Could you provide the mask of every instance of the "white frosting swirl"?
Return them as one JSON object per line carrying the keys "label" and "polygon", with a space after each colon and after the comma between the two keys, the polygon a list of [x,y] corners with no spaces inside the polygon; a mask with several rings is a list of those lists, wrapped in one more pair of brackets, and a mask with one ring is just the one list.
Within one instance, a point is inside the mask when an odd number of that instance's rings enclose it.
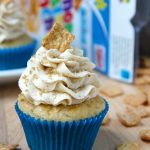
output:
{"label": "white frosting swirl", "polygon": [[62,104],[66,105],[70,105],[77,104],[90,99],[96,97],[98,93],[97,92],[98,80],[96,80],[96,75],[92,71],[95,65],[90,62],[88,58],[83,57],[83,53],[81,50],[72,48],[66,50],[65,52],[61,53],[55,49],[46,50],[43,46],[37,51],[36,55],[31,58],[28,62],[27,68],[20,78],[19,82],[19,86],[23,93],[25,97],[32,100],[35,105],[41,104],[42,103],[56,105]]}
{"label": "white frosting swirl", "polygon": [[16,0],[7,0],[0,3],[0,43],[4,42],[4,41],[13,39],[17,38],[23,34],[24,34],[25,30],[25,23],[26,19],[25,17],[19,8],[19,7],[15,1]]}

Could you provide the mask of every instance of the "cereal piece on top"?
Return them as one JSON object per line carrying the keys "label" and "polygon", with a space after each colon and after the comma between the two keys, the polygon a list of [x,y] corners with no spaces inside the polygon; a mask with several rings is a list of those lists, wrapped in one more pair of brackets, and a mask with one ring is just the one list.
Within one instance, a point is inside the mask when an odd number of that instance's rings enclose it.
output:
{"label": "cereal piece on top", "polygon": [[74,39],[75,38],[74,35],[73,35],[69,32],[60,24],[56,22],[53,26],[49,33],[46,35],[42,42],[42,46],[46,48],[47,49],[57,49],[61,52],[63,52],[69,47],[71,43]]}

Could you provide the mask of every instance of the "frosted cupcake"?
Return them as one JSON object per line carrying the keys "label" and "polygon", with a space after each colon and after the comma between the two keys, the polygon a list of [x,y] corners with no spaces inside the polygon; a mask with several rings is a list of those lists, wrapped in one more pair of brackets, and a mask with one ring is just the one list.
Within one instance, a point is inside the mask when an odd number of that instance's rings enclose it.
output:
{"label": "frosted cupcake", "polygon": [[74,37],[59,24],[55,23],[53,27],[46,37],[44,38],[42,46],[38,49],[35,55],[29,61],[26,69],[19,80],[19,86],[21,90],[21,93],[16,104],[16,110],[23,126],[27,141],[28,144],[31,150],[91,150],[102,121],[108,110],[107,102],[99,96],[97,91],[98,85],[98,81],[96,75],[92,71],[94,66],[87,57],[83,57],[83,52],[82,50],[71,47],[70,44]]}
{"label": "frosted cupcake", "polygon": [[23,67],[25,67],[28,59],[30,58],[33,53],[34,49],[35,49],[36,41],[27,35],[26,30],[25,32],[26,26],[25,28],[26,22],[26,18],[19,8],[19,7],[15,1],[16,0],[2,0],[2,1],[0,4],[0,70],[11,69]]}

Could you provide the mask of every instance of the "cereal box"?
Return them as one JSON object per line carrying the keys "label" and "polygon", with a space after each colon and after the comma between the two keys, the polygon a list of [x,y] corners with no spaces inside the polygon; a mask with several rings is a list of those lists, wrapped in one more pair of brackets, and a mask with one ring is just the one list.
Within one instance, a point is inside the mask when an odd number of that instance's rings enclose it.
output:
{"label": "cereal box", "polygon": [[136,13],[136,0],[20,0],[21,6],[23,11],[25,11],[28,15],[27,28],[30,33],[40,41],[43,37],[50,29],[55,21],[61,22],[69,31],[73,33],[77,37],[73,43],[77,47],[82,48],[84,52],[84,55],[89,57],[96,65],[96,69],[101,72],[110,77],[115,79],[127,82],[133,82],[134,76],[135,60],[136,58],[135,53],[135,49],[139,50],[136,45],[136,40],[134,22],[134,17]]}

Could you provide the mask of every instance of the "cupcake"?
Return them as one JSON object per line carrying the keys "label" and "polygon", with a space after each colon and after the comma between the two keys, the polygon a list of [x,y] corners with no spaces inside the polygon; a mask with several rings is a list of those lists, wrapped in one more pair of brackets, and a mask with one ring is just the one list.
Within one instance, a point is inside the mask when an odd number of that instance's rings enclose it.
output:
{"label": "cupcake", "polygon": [[37,51],[35,55],[29,60],[26,68],[19,80],[19,85],[21,92],[18,97],[15,107],[22,124],[28,144],[31,150],[91,150],[102,122],[108,110],[108,105],[106,101],[98,95],[97,89],[99,85],[98,79],[93,72],[94,64],[90,62],[88,58],[83,57],[83,51],[70,46],[71,42],[74,38],[74,36],[63,28],[59,23],[55,23],[51,30],[43,40],[42,45]]}
{"label": "cupcake", "polygon": [[0,70],[13,69],[17,68],[26,67],[26,64],[27,62],[30,58],[34,51],[36,45],[36,41],[29,36],[26,32],[26,18],[19,8],[19,7],[15,0],[2,0],[2,2],[0,4]]}

